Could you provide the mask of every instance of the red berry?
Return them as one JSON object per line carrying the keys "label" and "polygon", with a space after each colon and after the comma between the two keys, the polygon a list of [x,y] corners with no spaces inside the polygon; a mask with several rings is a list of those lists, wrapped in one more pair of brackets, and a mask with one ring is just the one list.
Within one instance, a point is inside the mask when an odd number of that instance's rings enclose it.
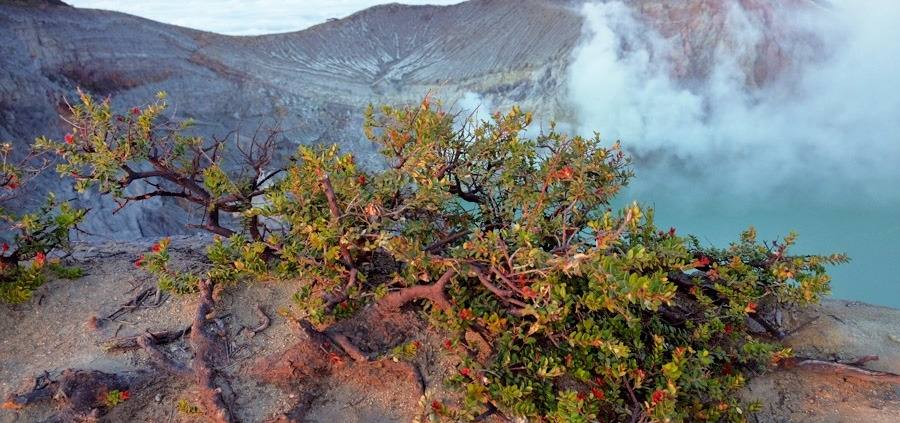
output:
{"label": "red berry", "polygon": [[452,344],[451,340],[447,339],[443,341],[443,347],[448,350],[452,348]]}
{"label": "red berry", "polygon": [[460,374],[466,377],[470,377],[471,375],[471,371],[469,368],[465,367],[460,370]]}
{"label": "red berry", "polygon": [[64,140],[66,144],[70,144],[70,145],[74,143],[74,135],[72,134],[67,134],[64,136]]}

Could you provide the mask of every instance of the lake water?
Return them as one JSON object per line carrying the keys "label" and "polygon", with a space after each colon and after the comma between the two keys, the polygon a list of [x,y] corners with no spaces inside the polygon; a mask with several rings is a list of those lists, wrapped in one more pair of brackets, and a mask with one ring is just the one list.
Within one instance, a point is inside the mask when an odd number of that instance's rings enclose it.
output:
{"label": "lake water", "polygon": [[738,239],[741,232],[751,225],[757,229],[760,240],[773,240],[782,237],[792,230],[800,234],[794,252],[805,254],[827,254],[842,251],[850,256],[852,262],[831,268],[833,297],[854,300],[900,308],[900,203],[854,204],[824,204],[820,202],[786,199],[771,199],[764,203],[733,204],[724,205],[718,198],[674,197],[642,187],[623,194],[620,200],[635,200],[654,207],[657,224],[664,229],[674,225],[682,235],[694,234],[703,242],[721,247]]}

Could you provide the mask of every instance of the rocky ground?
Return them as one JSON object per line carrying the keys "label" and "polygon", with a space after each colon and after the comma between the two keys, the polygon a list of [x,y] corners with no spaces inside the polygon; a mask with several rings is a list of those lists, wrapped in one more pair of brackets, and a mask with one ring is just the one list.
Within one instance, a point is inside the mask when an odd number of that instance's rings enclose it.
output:
{"label": "rocky ground", "polygon": [[[455,366],[441,352],[443,335],[425,326],[414,311],[388,313],[367,309],[361,317],[339,324],[327,334],[310,333],[290,318],[294,311],[291,298],[298,285],[296,281],[276,281],[229,287],[216,294],[214,336],[226,340],[224,349],[210,364],[225,377],[217,381],[238,421],[383,422],[421,421],[433,400],[452,401],[442,382]],[[53,280],[41,287],[31,302],[16,306],[0,305],[0,398],[30,389],[47,379],[94,377],[100,373],[61,374],[66,368],[115,374],[129,382],[130,398],[99,419],[112,422],[205,421],[202,416],[190,412],[204,400],[204,392],[188,377],[171,376],[159,370],[145,348],[110,348],[109,340],[162,331],[180,331],[190,326],[200,299],[195,296],[156,296],[154,281],[145,272],[135,269],[133,261],[152,244],[144,242],[79,245],[73,258],[88,274],[77,280]],[[900,384],[868,381],[855,375],[799,366],[756,377],[743,394],[748,399],[763,399],[765,408],[750,421],[767,422],[840,422],[844,421],[895,422],[900,414]],[[832,361],[854,361],[876,354],[880,360],[864,363],[870,369],[900,374],[900,311],[845,301],[829,301],[820,306],[784,318],[788,327],[796,328],[786,341],[800,356]],[[23,408],[0,410],[0,422],[72,421],[74,415],[91,416],[90,410],[61,407],[65,402],[76,402],[79,392],[62,390],[68,397],[41,401]],[[175,239],[172,253],[181,266],[199,266],[201,241],[196,238]],[[172,342],[159,341],[156,349],[177,361],[189,361],[195,336],[182,336]],[[391,359],[390,352],[394,346],[419,341],[420,352],[409,361]],[[368,358],[359,361],[328,342],[345,336]],[[147,293],[137,307],[121,307],[142,292]]]}

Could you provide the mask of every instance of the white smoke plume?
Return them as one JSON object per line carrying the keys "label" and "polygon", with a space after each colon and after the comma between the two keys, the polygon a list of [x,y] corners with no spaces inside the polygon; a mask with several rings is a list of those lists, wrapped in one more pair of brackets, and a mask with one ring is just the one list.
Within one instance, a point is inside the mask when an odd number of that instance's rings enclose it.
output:
{"label": "white smoke plume", "polygon": [[677,225],[679,232],[696,234],[705,242],[722,245],[735,239],[738,232],[752,223],[768,241],[796,229],[800,234],[799,253],[847,252],[853,261],[832,270],[834,296],[899,307],[900,299],[900,159],[900,2],[893,0],[807,0],[813,13],[799,14],[782,9],[789,0],[770,0],[776,18],[817,39],[812,48],[790,50],[792,65],[766,84],[749,84],[740,52],[753,53],[752,46],[762,37],[773,37],[777,43],[790,44],[790,35],[768,32],[761,23],[739,5],[753,2],[724,0],[712,3],[731,5],[723,28],[730,40],[713,51],[708,77],[686,83],[676,76],[678,68],[667,58],[684,56],[684,46],[655,32],[630,6],[641,1],[590,3],[583,7],[587,31],[570,67],[568,100],[574,107],[578,132],[589,134],[596,129],[608,142],[617,139],[636,156],[636,179],[624,197],[655,206],[660,225]]}
{"label": "white smoke plume", "polygon": [[791,24],[817,35],[823,47],[819,61],[795,57],[794,66],[761,88],[748,87],[736,50],[752,47],[766,30],[735,2],[728,8],[725,28],[737,41],[733,50],[717,48],[709,78],[690,87],[673,77],[672,65],[662,58],[684,53],[633,15],[633,10],[621,1],[587,3],[582,10],[587,22],[585,40],[576,51],[569,82],[569,100],[574,104],[581,132],[599,131],[607,139],[618,139],[638,157],[638,183],[659,192],[662,185],[675,192],[700,185],[705,195],[717,194],[762,200],[789,191],[820,202],[853,199],[897,204],[900,194],[900,48],[900,3],[893,0],[858,0],[835,2],[807,15],[779,16]]}

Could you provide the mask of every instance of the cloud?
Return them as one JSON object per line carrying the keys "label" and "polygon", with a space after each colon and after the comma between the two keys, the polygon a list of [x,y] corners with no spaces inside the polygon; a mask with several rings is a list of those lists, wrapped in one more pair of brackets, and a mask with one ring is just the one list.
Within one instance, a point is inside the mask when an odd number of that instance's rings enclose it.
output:
{"label": "cloud", "polygon": [[[108,0],[65,0],[75,7],[114,10],[174,25],[231,35],[253,35],[297,31],[326,21],[331,18],[342,18],[361,10],[375,5],[391,2],[380,0],[156,0],[134,1]],[[431,4],[444,5],[458,3],[462,0],[408,0],[399,2],[406,4]]]}

